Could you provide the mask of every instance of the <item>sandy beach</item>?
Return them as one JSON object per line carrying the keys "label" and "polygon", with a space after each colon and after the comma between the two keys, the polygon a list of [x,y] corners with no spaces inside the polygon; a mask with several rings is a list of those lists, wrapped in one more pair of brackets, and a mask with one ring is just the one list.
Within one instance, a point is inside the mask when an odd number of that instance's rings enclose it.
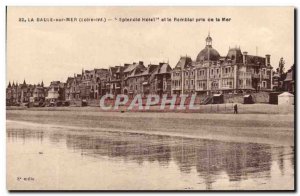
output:
{"label": "sandy beach", "polygon": [[100,131],[124,132],[139,133],[162,135],[181,136],[195,138],[210,139],[228,141],[263,143],[294,146],[294,117],[293,113],[271,115],[267,114],[240,114],[236,115],[232,114],[200,113],[167,113],[145,112],[127,112],[123,113],[117,112],[104,112],[96,110],[96,108],[60,108],[52,108],[52,111],[47,110],[50,108],[40,108],[37,110],[7,110],[7,127],[12,128],[15,126],[22,126],[31,129],[41,129],[54,128],[66,131],[78,130],[95,134]]}

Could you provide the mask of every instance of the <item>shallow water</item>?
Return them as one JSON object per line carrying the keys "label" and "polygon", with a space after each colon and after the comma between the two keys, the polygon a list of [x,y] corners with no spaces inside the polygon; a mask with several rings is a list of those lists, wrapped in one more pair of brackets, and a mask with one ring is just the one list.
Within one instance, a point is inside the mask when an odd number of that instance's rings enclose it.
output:
{"label": "shallow water", "polygon": [[49,189],[122,190],[126,189],[135,190],[223,190],[278,189],[293,189],[294,183],[294,146],[279,146],[266,144],[230,142],[201,139],[128,133],[110,132],[91,132],[83,130],[71,131],[52,129],[46,129],[35,130],[26,126],[19,128],[7,126],[7,180],[9,189]]}

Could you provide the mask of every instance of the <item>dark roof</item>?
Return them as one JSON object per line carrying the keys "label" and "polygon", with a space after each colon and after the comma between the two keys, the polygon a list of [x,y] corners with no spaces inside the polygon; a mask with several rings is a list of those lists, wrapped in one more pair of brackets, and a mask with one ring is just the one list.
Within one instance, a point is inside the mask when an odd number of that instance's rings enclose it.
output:
{"label": "dark roof", "polygon": [[165,63],[163,63],[159,68],[159,74],[163,74],[168,73],[171,71],[172,71],[172,70],[169,64]]}
{"label": "dark roof", "polygon": [[128,65],[128,66],[124,71],[124,73],[130,72],[134,70],[138,65],[139,64],[132,64]]}
{"label": "dark roof", "polygon": [[242,63],[243,61],[243,55],[240,49],[241,48],[234,47],[236,48],[229,48],[226,58],[227,59],[229,59],[237,63]]}
{"label": "dark roof", "polygon": [[293,81],[293,72],[288,72],[284,81]]}
{"label": "dark roof", "polygon": [[200,51],[198,55],[197,54],[196,62],[207,61],[207,60],[214,61],[218,61],[220,57],[220,56],[219,52],[212,47],[213,46],[207,45],[204,49]]}
{"label": "dark roof", "polygon": [[165,63],[160,63],[160,64],[157,68],[153,73],[154,74],[165,74],[171,72],[172,70],[169,64]]}
{"label": "dark roof", "polygon": [[184,68],[184,70],[187,66],[191,65],[192,61],[192,59],[190,57],[186,56],[181,56],[178,62],[175,67],[175,69],[179,69]]}
{"label": "dark roof", "polygon": [[143,76],[143,74],[145,70],[145,68],[141,67],[139,68],[134,69],[130,75],[129,74],[128,78],[133,77],[139,76]]}
{"label": "dark roof", "polygon": [[66,83],[71,83],[75,80],[74,79],[73,77],[68,77]]}
{"label": "dark roof", "polygon": [[246,58],[248,64],[261,65],[265,65],[265,58],[263,57],[251,55],[247,55]]}
{"label": "dark roof", "polygon": [[147,68],[140,74],[143,75],[148,75],[152,73],[152,72],[156,70],[159,65],[149,64]]}

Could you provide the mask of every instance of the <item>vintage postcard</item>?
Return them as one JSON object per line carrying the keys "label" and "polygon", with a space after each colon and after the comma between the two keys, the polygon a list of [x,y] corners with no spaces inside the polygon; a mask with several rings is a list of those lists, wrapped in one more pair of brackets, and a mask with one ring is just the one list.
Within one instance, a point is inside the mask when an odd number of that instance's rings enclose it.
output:
{"label": "vintage postcard", "polygon": [[131,190],[158,191],[275,190],[293,191],[295,187],[295,129],[294,125],[295,67],[294,63],[295,11],[293,7],[20,7],[8,6],[6,22],[7,69],[6,78],[6,108],[7,186],[8,191],[27,190],[87,190],[110,191]]}

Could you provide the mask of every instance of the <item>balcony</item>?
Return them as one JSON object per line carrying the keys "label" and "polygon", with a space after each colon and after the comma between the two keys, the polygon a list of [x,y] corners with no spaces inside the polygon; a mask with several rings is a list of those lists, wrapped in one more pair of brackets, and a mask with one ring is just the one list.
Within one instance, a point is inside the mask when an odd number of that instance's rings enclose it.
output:
{"label": "balcony", "polygon": [[172,86],[172,90],[181,90],[181,86],[173,86],[172,84],[171,88]]}
{"label": "balcony", "polygon": [[213,75],[209,75],[211,76],[208,78],[212,79],[216,79],[221,78],[221,74],[217,74]]}
{"label": "balcony", "polygon": [[258,79],[260,78],[260,74],[254,73],[256,74],[252,74],[252,77]]}
{"label": "balcony", "polygon": [[201,75],[202,76],[197,76],[197,79],[200,80],[206,80],[207,78],[205,74],[205,76]]}
{"label": "balcony", "polygon": [[221,89],[233,89],[233,85],[223,85],[222,84]]}
{"label": "balcony", "polygon": [[225,74],[222,74],[222,78],[233,78],[234,76],[234,74],[232,73],[227,74],[229,73]]}
{"label": "balcony", "polygon": [[262,79],[270,79],[270,75],[268,75],[264,74],[263,76],[262,74]]}
{"label": "balcony", "polygon": [[206,88],[202,87],[198,87],[196,86],[195,90],[197,91],[201,91],[208,90]]}
{"label": "balcony", "polygon": [[251,78],[252,77],[252,73],[250,72],[239,72],[239,77],[242,78]]}

